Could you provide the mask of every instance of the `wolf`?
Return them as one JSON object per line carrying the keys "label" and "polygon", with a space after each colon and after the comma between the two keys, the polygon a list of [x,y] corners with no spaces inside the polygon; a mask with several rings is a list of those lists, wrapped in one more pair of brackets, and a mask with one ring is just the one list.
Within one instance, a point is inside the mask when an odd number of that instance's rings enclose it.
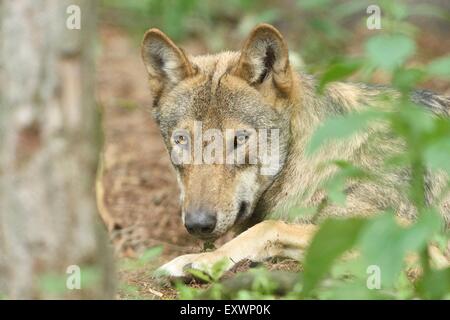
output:
{"label": "wolf", "polygon": [[[344,141],[335,141],[311,155],[307,154],[307,146],[315,130],[329,118],[360,111],[367,107],[380,105],[379,98],[382,94],[399,95],[394,90],[380,86],[339,82],[330,83],[321,94],[317,93],[318,82],[309,75],[296,72],[290,63],[288,47],[281,33],[272,25],[260,24],[253,29],[239,52],[228,51],[211,55],[189,56],[158,28],[146,31],[141,47],[142,58],[147,71],[152,98],[152,114],[159,127],[167,149],[171,154],[191,143],[188,136],[194,129],[195,122],[201,122],[204,129],[234,129],[236,133],[234,147],[239,148],[247,143],[246,133],[258,129],[279,129],[278,144],[278,169],[271,175],[260,175],[261,164],[229,164],[225,163],[193,164],[174,163],[180,191],[182,220],[189,233],[199,238],[212,241],[232,229],[239,233],[235,238],[214,251],[180,256],[162,266],[159,270],[171,276],[182,277],[188,267],[208,271],[218,261],[224,260],[228,269],[243,258],[258,262],[274,256],[301,259],[320,222],[327,217],[369,216],[391,207],[399,218],[408,221],[415,219],[416,211],[405,191],[411,173],[404,169],[392,170],[382,174],[378,181],[349,181],[345,190],[347,199],[345,205],[336,204],[329,200],[323,186],[338,170],[335,166],[322,166],[328,161],[340,159],[380,173],[386,156],[394,154],[405,148],[404,144],[381,126],[375,126]],[[437,115],[450,116],[450,98],[419,89],[410,95],[412,100],[423,105]],[[426,203],[434,203],[447,184],[446,174],[426,174]],[[292,219],[289,211],[296,207],[318,208],[314,215]],[[450,220],[450,197],[440,199],[438,206],[448,227]]]}

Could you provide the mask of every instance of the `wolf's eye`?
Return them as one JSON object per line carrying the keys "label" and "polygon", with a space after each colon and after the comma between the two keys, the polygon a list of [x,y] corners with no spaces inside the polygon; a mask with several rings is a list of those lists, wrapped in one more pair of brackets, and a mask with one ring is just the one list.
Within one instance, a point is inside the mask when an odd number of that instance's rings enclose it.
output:
{"label": "wolf's eye", "polygon": [[187,134],[185,133],[175,133],[173,136],[173,142],[178,145],[186,145],[188,143],[189,139]]}
{"label": "wolf's eye", "polygon": [[247,141],[249,138],[249,134],[245,132],[240,132],[236,134],[234,140],[234,148],[236,148],[241,145],[244,145]]}

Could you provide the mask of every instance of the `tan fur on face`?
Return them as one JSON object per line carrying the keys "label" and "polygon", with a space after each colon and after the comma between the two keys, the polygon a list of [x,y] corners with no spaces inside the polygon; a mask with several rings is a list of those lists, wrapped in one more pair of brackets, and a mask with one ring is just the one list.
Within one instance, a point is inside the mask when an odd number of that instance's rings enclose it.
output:
{"label": "tan fur on face", "polygon": [[[261,25],[250,35],[241,52],[225,52],[214,55],[188,57],[160,31],[150,30],[146,35],[143,42],[143,55],[149,76],[151,89],[156,97],[153,112],[159,124],[169,152],[173,147],[170,141],[170,137],[173,131],[181,128],[192,132],[193,121],[202,121],[205,130],[211,128],[222,130],[247,128],[251,130],[277,128],[282,128],[281,139],[281,167],[287,152],[285,148],[289,131],[289,102],[295,95],[289,91],[298,81],[292,77],[292,71],[289,64],[287,46],[278,31],[267,25]],[[183,218],[187,210],[207,209],[216,213],[218,223],[212,235],[218,236],[235,226],[242,202],[248,205],[241,219],[246,220],[255,207],[259,197],[273,180],[274,176],[260,175],[260,166],[252,165],[237,166],[233,165],[203,165],[184,165],[177,168],[181,194]]]}
{"label": "tan fur on face", "polygon": [[236,221],[241,201],[250,201],[252,204],[257,192],[258,181],[257,167],[252,167],[236,173],[226,169],[223,165],[192,165],[185,169],[181,175],[181,183],[182,187],[186,192],[182,204],[182,212],[183,218],[187,210],[199,210],[196,208],[205,208],[217,214],[217,225],[211,236],[216,237],[222,235],[232,227]]}
{"label": "tan fur on face", "polygon": [[[259,174],[260,170],[260,165],[242,165],[238,166],[225,164],[195,164],[193,155],[190,163],[176,168],[181,194],[182,214],[183,222],[186,212],[205,210],[216,213],[217,225],[210,237],[217,237],[223,234],[235,225],[238,219],[245,220],[252,212],[257,200],[261,193],[271,181],[270,177]],[[207,121],[202,123],[203,134],[207,130],[217,126],[233,130],[246,129],[245,125],[234,120],[228,120],[221,123]],[[194,125],[193,120],[185,120],[179,123],[178,127],[189,132],[194,139]],[[224,153],[221,159],[226,160],[226,138],[224,133],[223,138]],[[248,208],[238,216],[243,201]],[[246,153],[248,159],[249,150],[248,146],[244,146]],[[208,148],[208,142],[203,142],[203,147]],[[193,141],[191,141],[191,152],[193,152]]]}

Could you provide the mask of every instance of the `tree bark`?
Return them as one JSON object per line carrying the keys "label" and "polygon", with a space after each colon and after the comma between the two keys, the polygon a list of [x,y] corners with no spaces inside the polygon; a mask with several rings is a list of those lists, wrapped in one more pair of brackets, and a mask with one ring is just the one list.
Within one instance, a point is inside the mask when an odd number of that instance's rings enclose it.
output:
{"label": "tree bark", "polygon": [[[38,298],[110,298],[113,292],[111,260],[104,231],[99,223],[95,205],[94,186],[95,169],[100,141],[98,115],[94,99],[94,51],[96,6],[94,1],[28,0],[0,0],[0,276],[0,297],[13,299]],[[70,30],[66,27],[67,7],[74,4],[81,8],[81,30]],[[81,289],[69,289],[66,285],[68,268],[72,265],[80,266]]]}

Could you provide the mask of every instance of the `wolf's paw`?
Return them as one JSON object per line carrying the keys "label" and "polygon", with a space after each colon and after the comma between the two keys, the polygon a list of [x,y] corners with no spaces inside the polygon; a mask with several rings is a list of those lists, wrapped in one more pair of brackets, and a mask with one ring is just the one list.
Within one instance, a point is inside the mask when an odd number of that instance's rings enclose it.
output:
{"label": "wolf's paw", "polygon": [[216,264],[222,261],[224,262],[222,267],[225,271],[232,267],[234,263],[232,261],[228,256],[224,254],[219,251],[214,251],[212,252],[208,252],[197,254],[189,254],[178,257],[158,268],[156,272],[157,275],[167,276],[174,277],[187,277],[192,276],[188,273],[190,269],[198,270],[208,275],[212,275],[213,268]]}

